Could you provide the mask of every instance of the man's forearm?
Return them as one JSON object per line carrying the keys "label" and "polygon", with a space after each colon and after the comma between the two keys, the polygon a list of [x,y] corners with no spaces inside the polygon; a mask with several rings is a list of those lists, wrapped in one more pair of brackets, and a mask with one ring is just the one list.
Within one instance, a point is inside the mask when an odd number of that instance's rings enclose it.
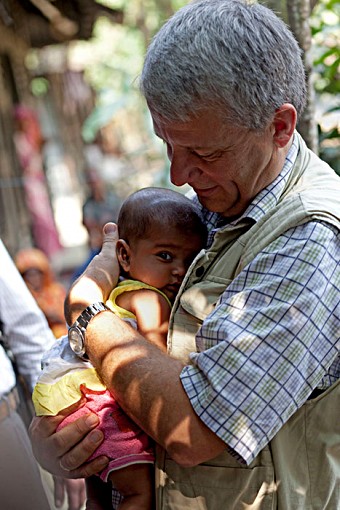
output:
{"label": "man's forearm", "polygon": [[183,366],[181,362],[172,358],[148,341],[110,312],[105,312],[92,319],[87,331],[87,351],[92,362],[103,380],[127,414],[149,435],[159,444],[164,447],[175,461],[184,466],[195,465],[217,455],[226,447],[203,423],[194,412],[180,381],[180,376]]}

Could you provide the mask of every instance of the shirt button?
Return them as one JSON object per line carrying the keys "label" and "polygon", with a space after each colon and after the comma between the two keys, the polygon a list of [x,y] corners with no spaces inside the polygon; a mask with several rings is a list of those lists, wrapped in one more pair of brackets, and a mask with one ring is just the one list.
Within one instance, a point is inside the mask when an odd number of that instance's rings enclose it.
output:
{"label": "shirt button", "polygon": [[201,277],[203,275],[204,271],[204,267],[202,266],[201,266],[197,268],[195,273],[197,277]]}

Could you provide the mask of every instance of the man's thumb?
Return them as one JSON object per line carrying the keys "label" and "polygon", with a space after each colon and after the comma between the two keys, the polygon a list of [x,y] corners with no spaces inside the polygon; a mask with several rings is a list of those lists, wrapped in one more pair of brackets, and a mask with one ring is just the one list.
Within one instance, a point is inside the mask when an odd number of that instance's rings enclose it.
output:
{"label": "man's thumb", "polygon": [[103,231],[104,241],[116,241],[118,238],[118,228],[116,224],[112,222],[111,222],[104,224]]}

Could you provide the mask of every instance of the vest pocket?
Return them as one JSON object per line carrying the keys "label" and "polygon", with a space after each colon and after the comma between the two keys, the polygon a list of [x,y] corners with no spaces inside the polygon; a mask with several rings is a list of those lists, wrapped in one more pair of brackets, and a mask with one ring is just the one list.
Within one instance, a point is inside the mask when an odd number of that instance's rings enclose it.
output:
{"label": "vest pocket", "polygon": [[164,484],[162,488],[161,510],[245,510],[274,510],[276,506],[276,488],[273,467],[270,462],[266,465],[243,466],[226,454],[231,460],[229,465],[214,465],[210,462],[191,468],[182,468],[170,459],[166,457],[164,466],[165,470]]}
{"label": "vest pocket", "polygon": [[225,290],[228,284],[226,280],[222,282],[208,279],[191,286],[189,289],[185,290],[179,298],[179,302],[176,310],[174,310],[174,322],[171,326],[168,338],[168,353],[177,358],[186,364],[190,364],[190,360],[189,356],[191,352],[196,352],[199,348],[195,342],[195,338],[198,331],[206,317],[213,311],[221,295]]}
{"label": "vest pocket", "polygon": [[213,279],[207,278],[207,279],[193,285],[188,289],[184,291],[180,298],[180,304],[186,312],[200,320],[203,321],[213,310],[220,297],[227,287],[231,280]]}

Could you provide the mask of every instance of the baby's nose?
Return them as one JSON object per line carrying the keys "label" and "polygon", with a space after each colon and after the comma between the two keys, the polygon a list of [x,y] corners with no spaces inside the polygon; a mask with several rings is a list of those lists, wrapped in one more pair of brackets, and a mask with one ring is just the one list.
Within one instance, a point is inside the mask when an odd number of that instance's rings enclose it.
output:
{"label": "baby's nose", "polygon": [[173,271],[172,271],[174,275],[182,277],[184,276],[186,269],[184,263],[178,263],[173,269]]}

